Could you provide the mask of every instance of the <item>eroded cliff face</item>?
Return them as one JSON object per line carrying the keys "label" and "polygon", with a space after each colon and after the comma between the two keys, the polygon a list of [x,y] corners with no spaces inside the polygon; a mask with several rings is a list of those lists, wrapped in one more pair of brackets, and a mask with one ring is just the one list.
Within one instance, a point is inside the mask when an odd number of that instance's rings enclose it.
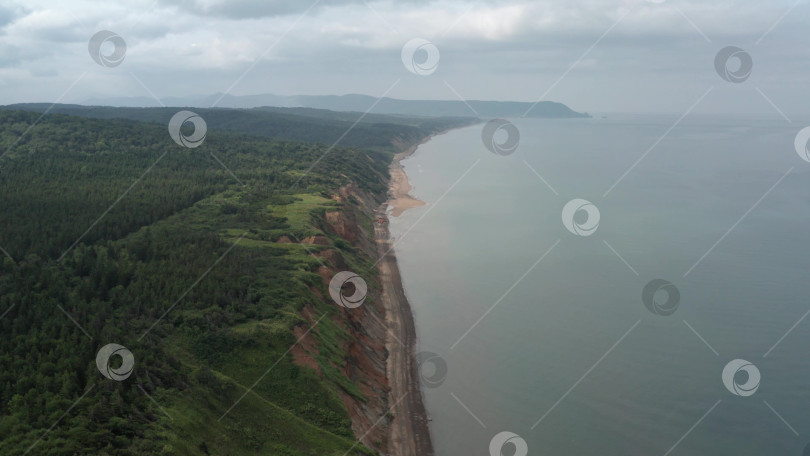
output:
{"label": "eroded cliff face", "polygon": [[[380,300],[380,283],[375,271],[373,277],[363,277],[368,286],[368,293],[363,305],[355,309],[342,308],[332,319],[351,336],[341,346],[346,354],[345,364],[339,367],[343,375],[360,389],[363,399],[358,398],[345,391],[339,391],[350,416],[354,433],[367,447],[383,452],[387,449],[389,418],[385,416],[389,406],[388,401],[389,386],[386,374],[386,361],[388,354],[385,345],[387,331],[385,310]],[[360,251],[372,263],[376,257],[373,226],[374,220],[374,211],[385,199],[383,195],[374,195],[361,191],[354,185],[343,186],[332,198],[341,204],[339,209],[326,212],[319,221],[321,229],[330,235],[336,236]],[[319,268],[318,272],[326,288],[335,273],[351,269],[338,248],[330,248],[317,253],[325,265]],[[315,359],[318,353],[317,341],[310,336],[306,336],[292,350],[294,361],[299,365],[313,368],[321,375]],[[329,239],[324,236],[314,236],[301,241],[306,244],[329,245]],[[312,322],[319,317],[305,308],[303,316]],[[296,328],[296,338],[304,335],[304,330]]]}
{"label": "eroded cliff face", "polygon": [[353,242],[357,239],[358,232],[357,225],[354,215],[350,212],[346,213],[343,211],[331,211],[325,213],[325,220],[330,227],[335,231],[333,232],[348,241]]}

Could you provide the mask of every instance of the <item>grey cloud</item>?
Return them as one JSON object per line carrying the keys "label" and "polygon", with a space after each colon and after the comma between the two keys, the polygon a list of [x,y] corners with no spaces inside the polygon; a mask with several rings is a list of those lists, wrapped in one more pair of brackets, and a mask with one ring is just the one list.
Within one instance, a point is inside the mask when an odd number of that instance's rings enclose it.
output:
{"label": "grey cloud", "polygon": [[122,29],[121,33],[123,33],[126,40],[131,40],[136,38],[140,40],[155,40],[163,38],[174,31],[170,25],[159,23],[148,23],[146,24],[142,24],[132,30]]}
{"label": "grey cloud", "polygon": [[23,60],[24,52],[22,48],[8,44],[0,44],[0,69],[10,68],[16,66]]}
{"label": "grey cloud", "polygon": [[13,7],[6,5],[0,5],[0,32],[2,32],[5,27],[26,14],[26,10],[21,7]]}
{"label": "grey cloud", "polygon": [[30,70],[31,75],[35,77],[53,77],[59,75],[58,71],[52,68],[37,68]]}
{"label": "grey cloud", "polygon": [[[288,1],[161,0],[153,9],[137,9],[112,3],[101,13],[90,3],[71,11],[88,27],[77,27],[76,21],[56,20],[52,30],[39,23],[8,26],[9,39],[0,43],[0,76],[12,90],[0,103],[58,95],[73,82],[70,77],[89,69],[99,71],[92,83],[81,82],[64,100],[80,101],[95,96],[149,95],[129,74],[130,70],[159,97],[221,92],[236,82],[232,94],[382,94],[396,79],[403,79],[389,97],[456,99],[443,80],[469,99],[505,99],[534,101],[551,87],[546,99],[561,101],[581,111],[615,111],[628,110],[681,111],[712,84],[719,89],[700,106],[709,109],[723,90],[737,90],[754,111],[771,108],[753,88],[759,87],[786,111],[802,111],[809,91],[802,82],[810,67],[805,28],[810,6],[800,4],[758,45],[754,44],[796,0],[781,0],[755,5],[744,0],[709,2],[686,0],[656,4],[640,0],[579,0],[575,3],[546,0],[463,3],[457,0],[369,1],[370,9],[359,0],[326,0],[274,44],[311,4],[310,0]],[[101,27],[122,33],[130,49],[120,70],[101,72],[87,56],[85,41]],[[746,87],[723,85],[712,66],[715,53],[725,45],[737,45],[750,51],[755,61],[755,71]],[[435,76],[415,78],[405,71],[400,60],[400,46],[415,36],[433,40],[441,51],[441,61]],[[51,66],[60,72],[46,83],[20,75],[47,74],[33,69]],[[576,62],[615,21],[632,6],[630,13],[581,60]],[[474,6],[449,33],[443,33],[470,5]],[[24,71],[1,71],[14,65]],[[696,27],[712,40],[708,43]]]}
{"label": "grey cloud", "polygon": [[[255,19],[301,13],[307,10],[316,1],[302,0],[265,0],[261,1],[245,0],[220,1],[214,3],[197,0],[161,0],[161,5],[175,7],[181,11],[201,16],[218,17],[230,19]],[[353,3],[359,3],[355,0],[321,0],[315,7],[319,9],[327,6],[342,5]]]}
{"label": "grey cloud", "polygon": [[[203,0],[159,0],[160,5],[176,8],[191,14],[210,17],[218,17],[230,19],[256,19],[304,13],[312,7],[312,11],[320,11],[332,7],[355,5],[364,8],[369,4],[374,5],[375,1],[369,0],[365,2],[361,0],[294,0],[220,0],[207,2]],[[397,0],[394,4],[398,7],[429,4],[432,0]],[[456,3],[476,3],[476,0],[461,0]]]}
{"label": "grey cloud", "polygon": [[88,35],[85,30],[77,27],[69,26],[71,27],[51,28],[41,28],[28,32],[26,38],[33,40],[38,40],[56,43],[82,43],[87,41],[92,34]]}

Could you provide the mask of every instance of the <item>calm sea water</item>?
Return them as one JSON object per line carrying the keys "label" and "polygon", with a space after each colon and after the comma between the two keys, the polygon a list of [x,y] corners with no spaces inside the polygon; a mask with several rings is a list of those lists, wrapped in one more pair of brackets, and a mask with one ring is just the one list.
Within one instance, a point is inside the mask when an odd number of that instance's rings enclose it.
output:
{"label": "calm sea water", "polygon": [[[421,350],[435,352],[447,363],[447,376],[439,386],[424,389],[437,455],[488,455],[491,438],[506,430],[525,440],[529,455],[800,455],[810,440],[810,316],[773,347],[810,308],[810,164],[800,159],[793,146],[796,133],[810,122],[694,116],[685,118],[605,196],[605,192],[676,122],[677,116],[613,116],[582,120],[513,120],[521,135],[519,150],[508,156],[493,155],[482,145],[480,124],[436,137],[404,163],[417,197],[429,203],[394,220],[391,227],[408,297],[414,309]],[[592,236],[578,236],[566,230],[561,217],[562,208],[575,197],[588,200],[600,210],[600,224]],[[723,368],[734,359],[746,359],[762,373],[759,388],[751,396],[733,395],[723,383]],[[642,304],[642,289],[654,278],[671,282],[681,295],[676,312],[667,316],[653,314]],[[746,372],[732,377],[739,386],[747,382]],[[668,295],[659,291],[655,300],[663,303]],[[515,448],[506,444],[502,454],[511,455]],[[584,223],[582,211],[575,220]]]}

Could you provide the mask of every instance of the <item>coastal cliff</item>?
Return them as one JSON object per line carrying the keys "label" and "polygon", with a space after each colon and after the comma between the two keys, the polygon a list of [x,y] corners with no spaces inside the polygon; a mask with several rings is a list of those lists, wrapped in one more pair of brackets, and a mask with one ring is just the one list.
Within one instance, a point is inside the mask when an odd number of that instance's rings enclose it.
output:
{"label": "coastal cliff", "polygon": [[[6,258],[0,265],[0,290],[6,310],[0,325],[7,368],[1,374],[3,421],[0,454],[21,454],[32,448],[41,454],[223,454],[253,456],[272,454],[430,455],[419,386],[417,366],[413,359],[413,322],[389,254],[385,226],[375,221],[385,211],[393,155],[438,131],[471,123],[469,119],[391,119],[401,123],[370,127],[358,124],[350,147],[323,145],[313,133],[312,142],[290,142],[213,129],[205,141],[206,154],[180,148],[167,136],[164,124],[120,119],[103,119],[0,110],[3,139],[11,144],[30,124],[32,141],[22,141],[2,159],[9,178],[2,183],[6,221],[1,228]],[[354,271],[369,284],[364,305],[353,309],[337,305],[328,292],[328,283],[339,271]],[[98,349],[112,343],[125,347],[135,358],[134,370],[121,381],[110,379],[96,362]],[[363,148],[369,142],[387,146],[383,149]],[[311,122],[299,120],[300,131],[306,131]],[[159,120],[166,110],[147,112]],[[63,414],[53,427],[49,416]]]}
{"label": "coastal cliff", "polygon": [[[352,420],[352,430],[362,444],[385,454],[398,455],[431,455],[432,450],[425,411],[419,391],[418,366],[413,356],[415,330],[410,308],[407,304],[385,224],[376,222],[381,217],[384,221],[387,196],[363,191],[352,183],[341,188],[331,197],[340,205],[338,210],[324,212],[320,220],[322,229],[330,235],[347,241],[364,256],[379,264],[375,274],[364,279],[369,286],[367,297],[362,306],[355,309],[344,309],[332,319],[351,335],[340,345],[347,357],[341,370],[342,374],[362,391],[362,398],[343,392],[341,396]],[[348,269],[347,259],[336,249],[327,249],[318,253],[324,264],[318,271],[326,287],[335,273]],[[311,337],[305,337],[292,351],[296,365],[318,369],[317,357],[318,345]],[[312,322],[318,317],[314,312],[305,312],[307,319]],[[294,331],[297,337],[302,336],[303,330],[299,327]],[[317,239],[304,239],[314,245]],[[402,400],[405,394],[411,396]]]}
{"label": "coastal cliff", "polygon": [[[374,260],[374,274],[364,278],[369,286],[367,298],[358,309],[345,309],[335,319],[351,336],[341,345],[348,357],[342,371],[346,378],[358,386],[363,393],[362,400],[349,394],[341,394],[352,421],[352,430],[363,445],[386,454],[401,456],[428,456],[433,454],[427,418],[420,389],[419,367],[414,356],[416,333],[410,307],[405,294],[387,226],[387,207],[390,202],[397,217],[406,208],[402,202],[407,197],[407,180],[399,161],[413,153],[418,145],[430,139],[432,135],[407,147],[394,157],[390,166],[389,190],[385,195],[361,190],[354,183],[343,186],[331,198],[339,204],[338,210],[326,211],[320,216],[320,228],[331,236],[335,236],[347,242],[365,257]],[[336,249],[326,249],[317,254],[325,262],[318,272],[326,287],[334,274],[349,267],[345,258]],[[318,366],[312,357],[318,346],[303,342],[293,350],[296,364],[309,367]],[[318,239],[308,238],[302,242],[316,244]],[[316,316],[311,313],[307,316],[311,320]]]}

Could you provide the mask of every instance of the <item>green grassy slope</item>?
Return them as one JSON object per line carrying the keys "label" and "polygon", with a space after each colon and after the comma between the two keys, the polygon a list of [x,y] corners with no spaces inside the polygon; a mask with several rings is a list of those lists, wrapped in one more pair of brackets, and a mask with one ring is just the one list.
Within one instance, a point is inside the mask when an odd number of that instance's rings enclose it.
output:
{"label": "green grassy slope", "polygon": [[[341,394],[365,401],[360,388],[341,373],[349,358],[342,347],[348,336],[343,311],[331,302],[318,269],[320,265],[301,245],[273,243],[280,235],[326,235],[329,246],[312,246],[310,250],[334,249],[374,287],[372,262],[356,248],[319,228],[320,213],[343,207],[329,197],[340,187],[353,182],[368,192],[384,192],[390,153],[335,147],[310,173],[303,174],[328,148],[324,145],[273,141],[212,129],[201,148],[183,149],[170,140],[164,125],[48,115],[20,141],[19,137],[39,116],[30,112],[0,111],[0,151],[9,151],[0,160],[0,244],[14,260],[0,256],[0,337],[0,454],[45,454],[50,455],[95,454],[337,455],[374,453],[356,442]],[[133,375],[122,383],[105,379],[95,367],[95,353],[106,343],[119,343],[132,351],[136,361]],[[316,369],[295,364],[287,350],[297,341],[292,329],[310,330],[317,343]],[[212,152],[239,178],[240,183],[211,156]]]}

